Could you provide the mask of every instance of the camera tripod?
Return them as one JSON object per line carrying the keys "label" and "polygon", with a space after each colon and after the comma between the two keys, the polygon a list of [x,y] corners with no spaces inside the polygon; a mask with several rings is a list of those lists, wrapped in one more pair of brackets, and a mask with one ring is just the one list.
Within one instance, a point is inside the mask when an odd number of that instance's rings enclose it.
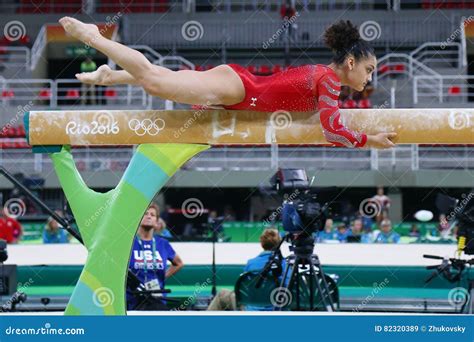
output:
{"label": "camera tripod", "polygon": [[[316,311],[316,310],[333,312],[337,310],[338,296],[338,289],[335,281],[324,273],[317,255],[313,253],[314,245],[314,240],[312,236],[303,235],[297,236],[293,234],[288,234],[282,240],[279,245],[274,251],[267,264],[261,273],[260,278],[256,285],[257,289],[259,287],[270,271],[272,271],[275,281],[280,286],[273,290],[271,297],[271,301],[274,307],[277,311],[287,308],[298,311]],[[278,259],[283,260],[281,256],[280,248],[283,241],[287,241],[291,243],[290,251],[295,252],[285,259],[286,263],[282,273],[281,261],[279,264]],[[281,273],[281,278],[277,277]]]}

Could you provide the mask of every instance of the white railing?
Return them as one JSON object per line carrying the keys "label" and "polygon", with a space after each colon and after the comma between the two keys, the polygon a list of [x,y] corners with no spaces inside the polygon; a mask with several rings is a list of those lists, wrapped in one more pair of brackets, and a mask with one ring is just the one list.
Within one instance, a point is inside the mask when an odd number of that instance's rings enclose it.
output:
{"label": "white railing", "polygon": [[[442,146],[436,147],[412,145],[399,145],[395,148],[388,150],[367,150],[324,147],[227,147],[213,148],[200,154],[184,165],[183,170],[209,171],[264,171],[273,170],[279,167],[284,167],[324,170],[346,170],[350,171],[371,170],[415,171],[422,170],[449,169],[474,169],[474,161],[473,146]],[[133,147],[121,148],[74,148],[74,158],[79,171],[124,171],[133,153]],[[32,154],[29,149],[0,149],[0,164],[7,168],[12,172],[20,171],[26,173],[46,173],[52,170],[51,160],[46,155],[38,154]]]}
{"label": "white railing", "polygon": [[389,68],[380,76],[377,69],[374,73],[374,86],[377,87],[378,82],[383,79],[391,75],[398,74],[405,75],[411,78],[416,75],[431,76],[437,78],[440,74],[411,56],[407,54],[401,53],[391,53],[384,56],[378,60],[378,64],[379,68],[380,68],[385,66]]}
{"label": "white railing", "polygon": [[31,105],[50,108],[84,105],[85,106],[102,106],[106,105],[111,107],[118,106],[122,107],[147,108],[149,100],[149,96],[141,87],[129,85],[119,85],[108,87],[86,85],[75,79],[60,79],[56,80],[44,79],[0,79],[0,98],[4,106],[11,106],[24,105],[31,102]]}
{"label": "white railing", "polygon": [[34,70],[42,56],[47,44],[47,35],[46,26],[48,25],[43,25],[40,30],[36,38],[31,50],[31,67],[30,65],[31,70]]}
{"label": "white railing", "polygon": [[436,101],[439,103],[450,102],[465,102],[468,100],[468,96],[474,96],[474,82],[470,85],[470,81],[474,80],[474,76],[458,75],[441,75],[437,77],[437,86],[434,92],[430,84],[433,81],[431,76],[414,76],[413,100],[416,105],[421,99],[429,99],[431,102]]}
{"label": "white railing", "polygon": [[461,43],[435,42],[428,42],[423,44],[409,54],[409,56],[429,67],[450,67],[461,68],[463,65],[463,52]]}
{"label": "white railing", "polygon": [[4,46],[0,46],[0,67],[9,68],[25,68],[29,67],[31,58],[30,54],[30,50],[26,47],[18,47]]}

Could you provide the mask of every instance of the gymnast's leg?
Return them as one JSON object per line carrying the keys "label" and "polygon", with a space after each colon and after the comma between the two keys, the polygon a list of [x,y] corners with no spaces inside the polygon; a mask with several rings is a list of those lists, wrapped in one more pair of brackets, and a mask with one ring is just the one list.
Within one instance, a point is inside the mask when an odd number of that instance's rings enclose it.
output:
{"label": "gymnast's leg", "polygon": [[245,90],[241,79],[233,69],[226,65],[221,65],[209,70],[202,72],[190,70],[173,71],[164,67],[154,65],[141,53],[126,46],[103,37],[100,33],[96,25],[83,23],[73,18],[65,17],[59,20],[66,32],[77,39],[105,54],[126,71],[119,74],[113,75],[120,81],[128,81],[124,83],[141,85],[149,94],[165,99],[188,104],[215,105],[230,105],[238,103],[245,97]]}

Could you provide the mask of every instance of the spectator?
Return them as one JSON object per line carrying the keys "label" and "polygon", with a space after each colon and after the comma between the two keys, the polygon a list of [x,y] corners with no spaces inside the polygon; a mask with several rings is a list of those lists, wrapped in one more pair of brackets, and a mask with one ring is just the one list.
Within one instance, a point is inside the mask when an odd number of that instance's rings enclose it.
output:
{"label": "spectator", "polygon": [[[83,105],[87,104],[87,97],[90,92],[90,104],[96,104],[95,95],[95,86],[94,84],[90,84],[82,83],[81,90],[82,92],[81,97],[82,95],[81,104]],[[92,72],[96,71],[97,67],[96,63],[89,57],[85,57],[87,58],[81,63],[80,67],[81,73]]]}
{"label": "spectator", "polygon": [[342,223],[340,224],[339,224],[337,228],[336,239],[340,242],[347,242],[348,237],[353,235],[350,229],[348,229],[346,224]]}
{"label": "spectator", "polygon": [[0,239],[4,240],[9,244],[14,244],[18,243],[22,235],[22,229],[21,224],[17,221],[15,217],[9,215],[6,208],[1,211],[0,222]]}
{"label": "spectator", "polygon": [[323,231],[321,231],[317,232],[316,237],[316,242],[323,242],[333,240],[337,240],[335,231],[334,230],[333,226],[334,224],[333,219],[329,218],[326,221],[325,226]]}
{"label": "spectator", "polygon": [[[43,231],[42,238],[43,236],[43,243],[48,244],[65,243],[69,243],[69,238],[68,234],[60,224],[51,216],[48,219]],[[60,216],[62,216],[61,210],[56,210],[55,213]]]}
{"label": "spectator", "polygon": [[381,223],[381,230],[375,238],[374,242],[377,243],[399,243],[400,239],[400,235],[392,230],[392,225],[390,220],[388,219],[384,219]]}
{"label": "spectator", "polygon": [[[129,266],[130,270],[134,273],[144,288],[148,290],[160,290],[165,288],[165,280],[178,272],[184,265],[181,259],[167,240],[157,235],[153,235],[154,229],[158,224],[159,210],[157,205],[151,204],[142,219],[136,236],[133,243],[131,256]],[[161,294],[154,294],[138,298],[133,295],[129,288],[127,288],[127,309],[132,310],[163,310],[167,308],[161,299],[160,301]],[[171,261],[171,266],[167,269],[167,261]]]}
{"label": "spectator", "polygon": [[391,205],[391,201],[389,197],[388,196],[384,194],[384,190],[381,186],[377,188],[377,194],[372,197],[372,200],[376,202],[377,204],[377,208],[380,209],[376,218],[377,223],[379,223],[385,218],[389,219],[388,218],[390,205]]}
{"label": "spectator", "polygon": [[[260,236],[260,243],[263,250],[258,256],[249,260],[244,268],[244,272],[258,273],[262,271],[269,260],[273,250],[277,247],[281,240],[280,236],[277,230],[273,228],[266,228]],[[235,295],[234,291],[224,289],[219,292],[211,302],[207,310],[212,311],[233,310],[237,310]],[[249,311],[269,311],[273,310],[273,306],[263,307],[247,306],[245,309]],[[283,271],[285,268],[285,262],[283,259],[282,264]]]}
{"label": "spectator", "polygon": [[361,219],[355,219],[353,222],[351,229],[352,235],[347,238],[348,242],[372,243],[372,237],[370,233],[365,233],[363,227],[363,223]]}

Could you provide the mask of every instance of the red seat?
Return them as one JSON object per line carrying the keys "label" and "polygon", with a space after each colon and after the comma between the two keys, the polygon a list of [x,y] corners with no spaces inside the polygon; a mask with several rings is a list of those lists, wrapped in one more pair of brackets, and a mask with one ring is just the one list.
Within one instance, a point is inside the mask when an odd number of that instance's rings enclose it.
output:
{"label": "red seat", "polygon": [[23,125],[17,127],[18,136],[21,137],[25,137],[26,135],[25,129]]}
{"label": "red seat", "polygon": [[405,65],[403,64],[396,64],[394,65],[393,65],[391,69],[394,71],[399,72],[404,72],[405,70]]}
{"label": "red seat", "polygon": [[2,98],[14,98],[15,96],[14,92],[12,91],[14,90],[3,90],[2,93]]}
{"label": "red seat", "polygon": [[249,65],[248,64],[247,69],[250,73],[255,74],[256,72],[256,67],[253,65]]}
{"label": "red seat", "polygon": [[115,99],[117,96],[117,91],[113,88],[106,88],[104,92],[104,96],[107,98],[111,99]]}
{"label": "red seat", "polygon": [[281,65],[274,65],[272,68],[272,73],[274,73],[281,72],[282,70],[282,69]]}
{"label": "red seat", "polygon": [[352,99],[348,99],[344,101],[342,107],[340,108],[347,109],[357,108],[357,102]]}
{"label": "red seat", "polygon": [[451,95],[460,95],[461,93],[461,87],[459,86],[450,86],[448,89],[448,94]]}
{"label": "red seat", "polygon": [[363,99],[359,101],[358,100],[357,106],[358,108],[363,109],[372,108],[372,104],[370,100],[371,99]]}
{"label": "red seat", "polygon": [[195,65],[195,70],[198,71],[203,71],[204,69],[202,65]]}
{"label": "red seat", "polygon": [[40,90],[38,95],[40,99],[44,100],[45,99],[50,99],[51,97],[51,90],[47,88],[45,88]]}
{"label": "red seat", "polygon": [[66,93],[66,98],[69,99],[76,99],[80,98],[80,93],[78,89],[68,89]]}
{"label": "red seat", "polygon": [[378,69],[378,73],[381,74],[386,73],[390,69],[388,65],[381,65]]}
{"label": "red seat", "polygon": [[271,73],[271,70],[269,66],[267,65],[261,65],[259,68],[259,73],[265,75],[267,75]]}

